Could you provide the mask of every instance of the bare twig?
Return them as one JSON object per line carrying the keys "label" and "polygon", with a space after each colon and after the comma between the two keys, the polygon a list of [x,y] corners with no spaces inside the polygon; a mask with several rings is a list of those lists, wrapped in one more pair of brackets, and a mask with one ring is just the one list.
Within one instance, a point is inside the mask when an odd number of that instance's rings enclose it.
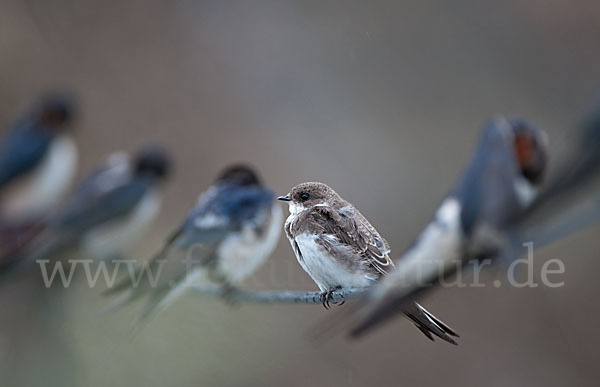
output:
{"label": "bare twig", "polygon": [[[193,288],[199,294],[211,296],[222,296],[226,297],[228,301],[244,303],[267,304],[289,303],[294,304],[321,304],[321,292],[283,291],[255,291],[240,289],[230,289],[224,292],[223,288],[215,287],[197,286]],[[353,288],[343,289],[333,292],[329,303],[341,302],[358,298],[363,295],[367,288]]]}

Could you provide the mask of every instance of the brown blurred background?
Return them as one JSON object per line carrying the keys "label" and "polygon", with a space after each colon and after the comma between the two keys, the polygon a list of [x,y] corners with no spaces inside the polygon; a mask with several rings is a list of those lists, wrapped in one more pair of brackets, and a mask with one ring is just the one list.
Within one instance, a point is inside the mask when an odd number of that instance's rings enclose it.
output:
{"label": "brown blurred background", "polygon": [[[84,1],[0,0],[0,122],[4,129],[38,93],[54,85],[67,86],[79,94],[81,105],[77,136],[82,150],[80,175],[114,149],[133,150],[146,139],[166,143],[176,159],[176,174],[166,188],[166,201],[159,222],[130,255],[143,260],[153,252],[223,165],[240,160],[252,162],[276,191],[285,194],[293,184],[308,180],[325,181],[358,207],[388,239],[397,255],[411,242],[466,164],[483,122],[495,113],[523,115],[550,132],[553,151],[562,150],[566,130],[583,116],[600,89],[600,3],[596,1],[539,0],[426,2],[418,1]],[[129,324],[139,310],[139,305],[106,316],[98,313],[107,303],[98,289],[89,289],[82,278],[69,289],[47,291],[24,283],[0,290],[0,384],[8,386],[279,386],[370,385],[529,386],[598,385],[600,307],[597,302],[600,240],[598,225],[537,253],[535,280],[544,261],[558,257],[566,263],[565,287],[521,289],[489,285],[504,274],[489,269],[482,278],[487,287],[442,289],[429,295],[423,303],[462,334],[459,347],[426,340],[408,321],[399,320],[356,343],[337,337],[319,344],[308,340],[307,330],[333,314],[318,306],[231,306],[190,293],[132,338],[127,336]],[[284,237],[270,262],[248,283],[248,287],[315,290],[314,284],[298,265]]]}

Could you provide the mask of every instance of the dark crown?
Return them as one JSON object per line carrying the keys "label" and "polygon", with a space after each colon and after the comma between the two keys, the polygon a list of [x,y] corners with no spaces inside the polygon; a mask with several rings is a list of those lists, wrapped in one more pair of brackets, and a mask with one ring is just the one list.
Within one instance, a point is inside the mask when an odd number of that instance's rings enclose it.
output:
{"label": "dark crown", "polygon": [[167,176],[170,171],[171,165],[168,154],[163,148],[156,146],[146,146],[137,153],[135,164],[135,171],[139,174],[149,174],[161,178]]}
{"label": "dark crown", "polygon": [[75,108],[74,99],[65,93],[53,92],[43,96],[37,104],[36,109],[37,118],[42,125],[52,128],[61,129],[73,119]]}
{"label": "dark crown", "polygon": [[261,184],[260,180],[255,171],[250,167],[246,165],[242,164],[237,164],[229,167],[222,171],[217,180],[219,182],[228,182],[244,186],[259,185]]}

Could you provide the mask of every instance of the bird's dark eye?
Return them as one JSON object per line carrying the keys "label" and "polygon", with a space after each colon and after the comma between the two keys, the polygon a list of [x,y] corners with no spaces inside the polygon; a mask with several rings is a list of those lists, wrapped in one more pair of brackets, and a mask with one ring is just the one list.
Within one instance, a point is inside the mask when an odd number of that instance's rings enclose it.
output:
{"label": "bird's dark eye", "polygon": [[311,196],[307,193],[303,193],[300,195],[300,199],[303,201],[307,201],[310,197]]}

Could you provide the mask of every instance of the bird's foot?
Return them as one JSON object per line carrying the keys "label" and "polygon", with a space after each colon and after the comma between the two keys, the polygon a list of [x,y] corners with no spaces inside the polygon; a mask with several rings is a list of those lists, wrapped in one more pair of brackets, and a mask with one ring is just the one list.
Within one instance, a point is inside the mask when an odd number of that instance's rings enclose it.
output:
{"label": "bird's foot", "polygon": [[[336,287],[331,287],[325,291],[320,294],[320,299],[325,309],[330,309],[330,303],[337,304],[339,303],[337,302],[332,302],[333,298],[333,293],[338,290],[342,289],[341,285]],[[346,301],[342,301],[339,305],[343,305]]]}

